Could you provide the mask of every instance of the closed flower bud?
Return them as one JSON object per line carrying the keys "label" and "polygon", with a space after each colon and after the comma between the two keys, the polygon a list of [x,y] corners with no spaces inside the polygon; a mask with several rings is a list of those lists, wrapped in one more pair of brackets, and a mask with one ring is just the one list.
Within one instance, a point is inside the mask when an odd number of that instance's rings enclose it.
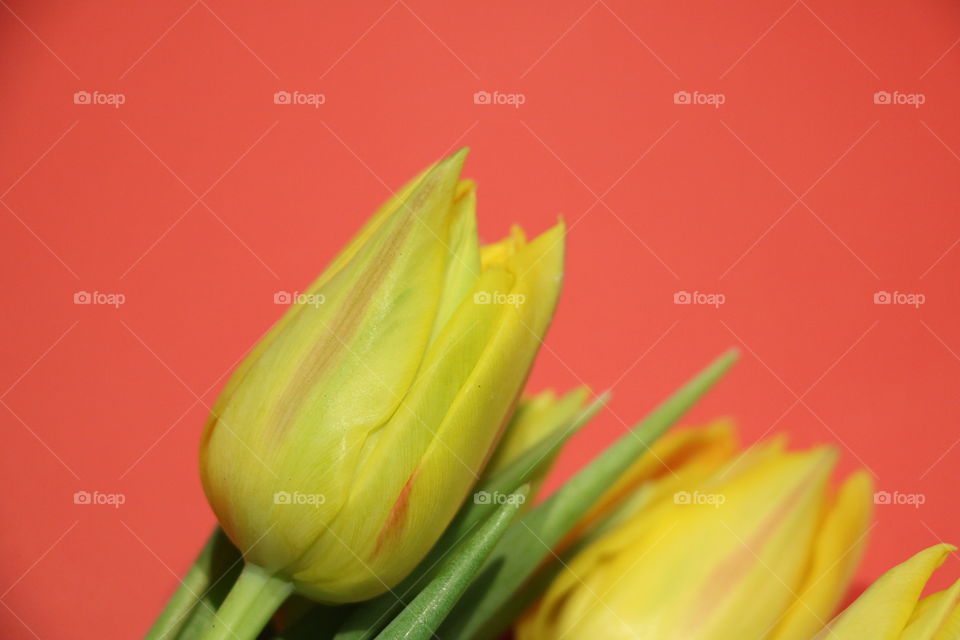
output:
{"label": "closed flower bud", "polygon": [[808,639],[817,632],[839,604],[859,559],[868,525],[872,496],[870,479],[862,472],[854,473],[833,496],[827,486],[837,454],[829,448],[789,453],[776,438],[737,454],[733,431],[728,424],[719,423],[708,428],[667,434],[627,475],[634,487],[617,486],[625,514],[613,509],[615,526],[604,528],[553,582],[540,602],[519,625],[518,640],[618,638],[724,640],[732,638]]}
{"label": "closed flower bud", "polygon": [[436,541],[476,481],[506,425],[557,303],[563,273],[564,229],[561,223],[528,243],[519,230],[490,250],[481,251],[477,241],[474,184],[459,178],[466,153],[461,151],[430,168],[386,203],[307,291],[306,304],[294,304],[236,370],[213,409],[201,445],[201,474],[206,495],[223,528],[251,564],[292,583],[299,593],[326,602],[355,602],[381,594],[405,577]]}
{"label": "closed flower bud", "polygon": [[[575,422],[584,416],[585,402],[589,395],[588,387],[579,387],[559,397],[551,390],[521,399],[501,440],[485,469],[485,475],[489,476],[504,469],[535,447],[545,442],[559,442],[568,437]],[[535,463],[537,468],[530,479],[530,493],[534,496],[557,458],[557,453],[543,457]]]}

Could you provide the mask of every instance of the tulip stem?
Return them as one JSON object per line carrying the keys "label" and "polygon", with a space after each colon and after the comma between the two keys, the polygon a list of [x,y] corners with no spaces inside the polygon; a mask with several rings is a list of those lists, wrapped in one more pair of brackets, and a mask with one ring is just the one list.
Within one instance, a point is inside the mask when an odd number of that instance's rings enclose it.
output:
{"label": "tulip stem", "polygon": [[293,591],[292,584],[267,572],[258,566],[247,563],[236,582],[214,617],[213,624],[204,636],[202,640],[252,640],[256,638],[273,614]]}

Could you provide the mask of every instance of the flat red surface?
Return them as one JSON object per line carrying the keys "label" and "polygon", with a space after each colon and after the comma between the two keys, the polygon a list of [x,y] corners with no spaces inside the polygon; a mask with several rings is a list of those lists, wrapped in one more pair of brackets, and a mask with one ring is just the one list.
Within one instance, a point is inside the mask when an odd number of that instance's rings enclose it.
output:
{"label": "flat red surface", "polygon": [[[181,1],[165,2],[7,2],[0,5],[3,153],[0,159],[0,228],[4,338],[0,347],[3,497],[0,503],[0,634],[5,638],[133,638],[143,633],[213,523],[195,472],[201,424],[228,371],[284,309],[272,303],[275,292],[302,290],[390,191],[444,152],[464,144],[473,148],[466,171],[479,182],[481,235],[496,240],[515,221],[540,232],[562,214],[570,226],[565,295],[530,385],[613,389],[614,401],[563,454],[552,489],[707,361],[734,344],[744,351],[738,368],[690,415],[690,422],[725,414],[737,417],[747,442],[783,430],[798,446],[833,442],[842,452],[842,470],[869,466],[880,490],[924,495],[922,507],[880,505],[861,579],[867,581],[916,550],[941,540],[960,542],[958,497],[960,200],[960,8],[955,3],[853,2],[484,2],[467,5],[418,0],[359,3]],[[121,507],[73,504],[75,491],[124,494]],[[679,291],[724,295],[720,307],[673,304]],[[73,304],[79,291],[124,295],[122,306]],[[925,296],[920,306],[873,303],[877,291]],[[323,105],[273,103],[277,91],[324,96]],[[474,104],[475,91],[499,92],[499,99],[523,104]],[[952,558],[936,578],[937,587],[960,574]],[[93,104],[74,104],[74,93],[87,91]]]}

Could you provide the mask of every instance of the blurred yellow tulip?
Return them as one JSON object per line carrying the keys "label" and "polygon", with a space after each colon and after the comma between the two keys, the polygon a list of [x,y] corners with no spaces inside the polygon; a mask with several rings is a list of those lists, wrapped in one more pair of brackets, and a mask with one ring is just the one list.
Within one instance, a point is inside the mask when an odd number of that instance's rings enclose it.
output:
{"label": "blurred yellow tulip", "polygon": [[[598,506],[584,532],[599,528],[600,534],[559,574],[536,606],[519,622],[517,640],[668,639],[722,640],[764,638],[782,640],[811,639],[834,612],[847,589],[862,552],[872,511],[872,483],[866,472],[855,472],[832,496],[828,484],[836,458],[835,450],[825,447],[799,452],[787,452],[781,438],[766,441],[739,453],[732,425],[722,420],[708,427],[666,434]],[[599,523],[605,509],[614,516],[615,526],[605,528]]]}
{"label": "blurred yellow tulip", "polygon": [[[534,447],[546,440],[555,442],[568,436],[571,425],[583,415],[586,409],[585,403],[589,395],[589,388],[579,387],[559,397],[552,389],[521,399],[505,432],[484,471],[484,477],[503,470]],[[538,489],[555,461],[556,453],[538,461],[536,470],[530,480],[530,495],[536,495]]]}
{"label": "blurred yellow tulip", "polygon": [[921,599],[921,593],[932,574],[957,547],[947,544],[939,544],[918,553],[908,560],[885,573],[854,602],[816,636],[816,640],[860,640],[866,638],[874,640],[960,640],[960,580],[947,589]]}
{"label": "blurred yellow tulip", "polygon": [[562,222],[530,242],[515,228],[507,240],[482,250],[477,243],[474,183],[460,179],[465,149],[431,167],[390,199],[238,367],[213,409],[201,445],[201,475],[206,495],[223,528],[250,565],[291,584],[299,593],[326,602],[355,602],[381,594],[405,577],[437,540],[476,481],[508,421],[554,311],[563,275],[564,229]]}

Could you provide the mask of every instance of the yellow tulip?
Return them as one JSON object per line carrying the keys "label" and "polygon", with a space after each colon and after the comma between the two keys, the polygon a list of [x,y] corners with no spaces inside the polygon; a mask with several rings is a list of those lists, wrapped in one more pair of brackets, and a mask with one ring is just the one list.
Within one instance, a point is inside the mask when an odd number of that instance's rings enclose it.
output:
{"label": "yellow tulip", "polygon": [[873,640],[957,640],[960,636],[960,580],[948,589],[920,599],[921,593],[932,574],[957,547],[947,544],[939,544],[918,553],[908,560],[885,573],[842,613],[816,636],[816,640],[858,640],[866,638]]}
{"label": "yellow tulip", "polygon": [[429,168],[386,203],[238,367],[214,407],[201,443],[201,475],[206,495],[226,534],[260,572],[292,584],[297,592],[324,602],[355,602],[381,594],[403,579],[434,544],[480,475],[510,415],[555,308],[563,274],[564,228],[561,223],[529,242],[518,229],[505,241],[482,251],[477,242],[474,183],[460,179],[465,149]]}
{"label": "yellow tulip", "polygon": [[628,473],[625,481],[610,493],[621,505],[613,527],[598,527],[601,533],[577,555],[548,588],[540,602],[519,622],[517,640],[571,640],[603,638],[718,640],[764,638],[775,640],[811,638],[834,612],[850,582],[866,538],[872,505],[872,484],[865,472],[855,472],[832,496],[828,485],[837,454],[827,447],[789,453],[780,438],[766,441],[738,454],[734,431],[728,423],[720,422],[707,428],[669,433]]}

